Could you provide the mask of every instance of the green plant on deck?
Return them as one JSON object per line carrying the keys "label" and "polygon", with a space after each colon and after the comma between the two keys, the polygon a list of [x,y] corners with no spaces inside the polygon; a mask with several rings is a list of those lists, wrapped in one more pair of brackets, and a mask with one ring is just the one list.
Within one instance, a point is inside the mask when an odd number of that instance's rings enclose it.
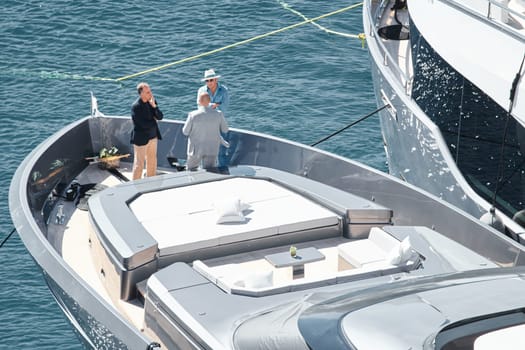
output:
{"label": "green plant on deck", "polygon": [[114,146],[107,148],[105,147],[100,150],[99,154],[99,158],[105,158],[115,156],[119,155],[118,154],[118,148]]}

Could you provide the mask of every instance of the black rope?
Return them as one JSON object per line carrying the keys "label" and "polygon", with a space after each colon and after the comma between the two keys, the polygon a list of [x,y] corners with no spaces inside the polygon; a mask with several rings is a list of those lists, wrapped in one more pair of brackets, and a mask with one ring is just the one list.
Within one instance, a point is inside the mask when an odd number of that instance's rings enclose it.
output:
{"label": "black rope", "polygon": [[517,72],[515,77],[513,81],[510,93],[510,97],[509,98],[511,102],[510,103],[510,109],[509,113],[512,110],[515,98],[515,94],[519,80],[520,80],[522,70],[525,60],[525,53],[521,63],[519,71]]}
{"label": "black rope", "polygon": [[123,182],[129,182],[130,180],[123,174],[117,169],[115,168],[108,168],[107,171],[108,171],[112,174],[118,178]]}
{"label": "black rope", "polygon": [[16,228],[13,228],[13,229],[9,234],[0,244],[0,248],[4,245],[7,240],[12,236],[15,231],[16,233]]}
{"label": "black rope", "polygon": [[343,128],[320,140],[310,145],[312,148],[320,143],[325,141],[334,136],[360,122],[366,119],[384,109],[390,105],[388,104],[381,107],[361,118],[351,123]]}

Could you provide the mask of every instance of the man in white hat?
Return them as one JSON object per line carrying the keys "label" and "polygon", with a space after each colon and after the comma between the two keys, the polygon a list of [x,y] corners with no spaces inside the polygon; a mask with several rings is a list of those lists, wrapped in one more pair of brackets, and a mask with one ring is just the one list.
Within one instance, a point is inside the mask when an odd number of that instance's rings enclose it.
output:
{"label": "man in white hat", "polygon": [[[209,95],[211,100],[210,107],[222,112],[224,116],[226,116],[229,103],[229,96],[227,87],[218,81],[221,76],[217,74],[213,69],[205,70],[203,79],[200,80],[206,83],[198,89],[197,98],[197,106],[199,106],[199,98],[201,94],[205,92]],[[223,168],[229,165],[228,149],[223,145],[220,146],[218,158],[218,167]],[[229,141],[229,133],[223,133],[222,136],[225,141]]]}

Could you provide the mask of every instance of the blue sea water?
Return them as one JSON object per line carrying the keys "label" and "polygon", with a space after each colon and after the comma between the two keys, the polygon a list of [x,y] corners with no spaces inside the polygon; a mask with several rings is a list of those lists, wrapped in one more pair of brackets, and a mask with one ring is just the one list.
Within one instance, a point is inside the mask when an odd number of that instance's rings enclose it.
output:
{"label": "blue sea water", "polygon": [[[215,68],[230,91],[231,105],[227,118],[231,127],[252,130],[311,144],[374,110],[375,106],[368,53],[359,40],[344,35],[330,34],[310,24],[300,26],[146,74],[118,82],[98,79],[103,78],[115,79],[204,53],[304,21],[292,8],[310,19],[352,5],[347,0],[282,0],[158,1],[141,2],[124,0],[118,2],[109,0],[69,1],[4,0],[0,6],[3,21],[0,30],[0,144],[2,159],[0,170],[0,243],[13,228],[8,207],[8,194],[11,177],[22,160],[34,147],[65,125],[90,113],[90,91],[97,95],[100,110],[106,114],[129,115],[130,105],[136,97],[135,85],[142,80],[149,83],[166,118],[183,120],[189,111],[195,108],[195,95],[205,68]],[[48,290],[38,269],[16,233],[0,248],[0,349],[81,349],[79,341]],[[325,150],[354,159],[381,170],[387,170],[377,115],[316,146]],[[361,6],[321,20],[319,24],[333,31],[355,35],[362,32]]]}

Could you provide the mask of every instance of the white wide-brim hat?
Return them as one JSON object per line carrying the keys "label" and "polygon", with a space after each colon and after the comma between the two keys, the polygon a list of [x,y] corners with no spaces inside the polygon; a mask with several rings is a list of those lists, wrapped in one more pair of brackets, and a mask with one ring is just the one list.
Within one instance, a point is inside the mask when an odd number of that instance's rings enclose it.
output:
{"label": "white wide-brim hat", "polygon": [[216,74],[214,70],[213,69],[209,69],[204,72],[204,78],[200,80],[203,81],[211,79],[217,79],[221,77],[220,75]]}

